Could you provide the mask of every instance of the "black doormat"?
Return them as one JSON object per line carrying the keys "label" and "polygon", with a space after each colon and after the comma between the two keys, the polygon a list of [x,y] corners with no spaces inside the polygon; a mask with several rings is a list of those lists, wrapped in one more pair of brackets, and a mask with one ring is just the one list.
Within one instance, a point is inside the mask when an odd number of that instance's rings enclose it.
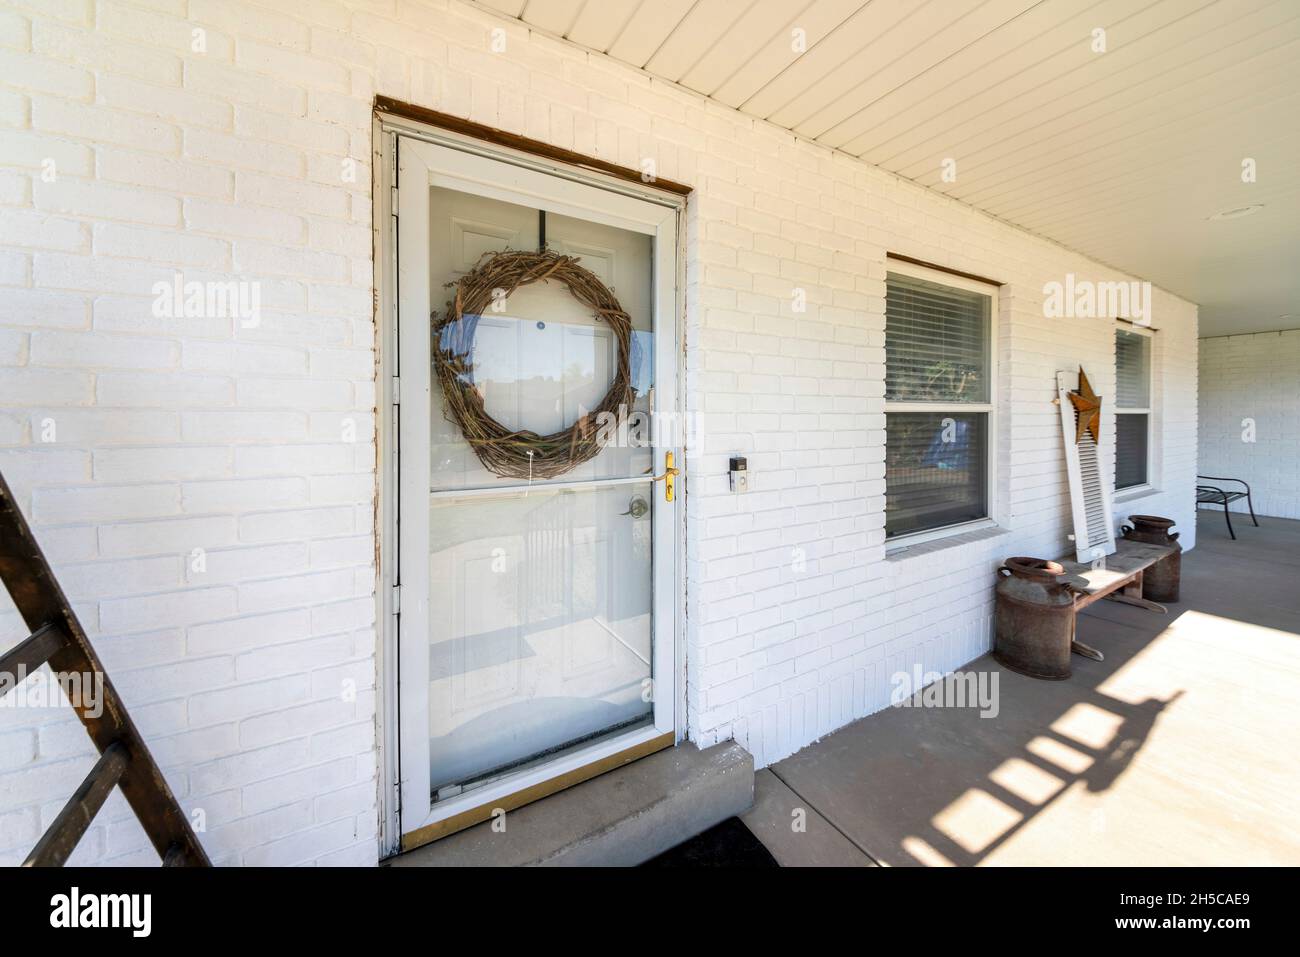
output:
{"label": "black doormat", "polygon": [[732,817],[642,864],[643,867],[729,867],[752,868],[779,867],[777,861],[739,818]]}

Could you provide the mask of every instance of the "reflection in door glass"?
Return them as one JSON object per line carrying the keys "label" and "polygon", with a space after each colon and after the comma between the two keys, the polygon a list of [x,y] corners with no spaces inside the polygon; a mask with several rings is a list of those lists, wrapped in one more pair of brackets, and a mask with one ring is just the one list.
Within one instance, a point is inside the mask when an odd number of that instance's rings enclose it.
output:
{"label": "reflection in door glass", "polygon": [[483,500],[434,497],[431,511],[430,753],[433,789],[479,777],[651,714],[651,511],[655,486],[640,482],[591,489],[537,490],[526,496],[496,496]]}

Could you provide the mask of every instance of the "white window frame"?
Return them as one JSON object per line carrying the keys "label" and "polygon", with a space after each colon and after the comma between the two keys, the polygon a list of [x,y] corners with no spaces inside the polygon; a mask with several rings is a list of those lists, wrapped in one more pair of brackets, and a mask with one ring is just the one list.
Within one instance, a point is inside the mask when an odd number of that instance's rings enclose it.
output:
{"label": "white window frame", "polygon": [[[1152,480],[1154,461],[1153,425],[1154,415],[1154,353],[1155,341],[1153,330],[1139,325],[1122,322],[1115,322],[1115,339],[1117,344],[1119,333],[1123,332],[1141,336],[1147,340],[1146,356],[1147,402],[1146,407],[1121,407],[1119,403],[1118,370],[1118,349],[1115,354],[1115,413],[1117,419],[1113,442],[1114,465],[1112,471],[1112,491],[1115,496],[1131,496],[1152,490],[1155,486]],[[1118,464],[1118,416],[1127,414],[1146,414],[1146,452],[1145,477],[1143,482],[1122,488],[1117,485]]]}
{"label": "white window frame", "polygon": [[999,319],[999,287],[995,284],[967,278],[942,270],[890,258],[886,264],[886,272],[917,278],[953,288],[976,292],[989,297],[990,303],[987,333],[988,367],[988,401],[983,403],[962,403],[904,402],[885,400],[885,414],[923,412],[986,413],[986,470],[984,496],[987,514],[982,518],[901,535],[885,540],[886,553],[898,551],[923,543],[997,526],[998,409],[998,352],[997,331]]}

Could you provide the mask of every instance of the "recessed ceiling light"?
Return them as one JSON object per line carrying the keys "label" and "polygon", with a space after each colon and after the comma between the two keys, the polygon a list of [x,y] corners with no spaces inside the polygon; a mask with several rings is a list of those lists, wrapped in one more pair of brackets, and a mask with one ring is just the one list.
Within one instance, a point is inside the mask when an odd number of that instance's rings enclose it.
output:
{"label": "recessed ceiling light", "polygon": [[1208,217],[1209,221],[1227,220],[1240,218],[1254,214],[1263,208],[1263,204],[1253,204],[1245,206],[1238,207],[1221,211]]}

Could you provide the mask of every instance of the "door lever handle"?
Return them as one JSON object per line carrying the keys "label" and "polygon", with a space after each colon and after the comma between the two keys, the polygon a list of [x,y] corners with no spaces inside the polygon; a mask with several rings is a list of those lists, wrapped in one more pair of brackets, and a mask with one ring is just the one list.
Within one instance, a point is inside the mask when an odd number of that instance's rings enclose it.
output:
{"label": "door lever handle", "polygon": [[662,474],[651,477],[652,482],[663,480],[665,484],[665,501],[670,502],[674,501],[675,493],[675,477],[681,472],[674,464],[675,459],[673,451],[665,452],[665,470]]}

